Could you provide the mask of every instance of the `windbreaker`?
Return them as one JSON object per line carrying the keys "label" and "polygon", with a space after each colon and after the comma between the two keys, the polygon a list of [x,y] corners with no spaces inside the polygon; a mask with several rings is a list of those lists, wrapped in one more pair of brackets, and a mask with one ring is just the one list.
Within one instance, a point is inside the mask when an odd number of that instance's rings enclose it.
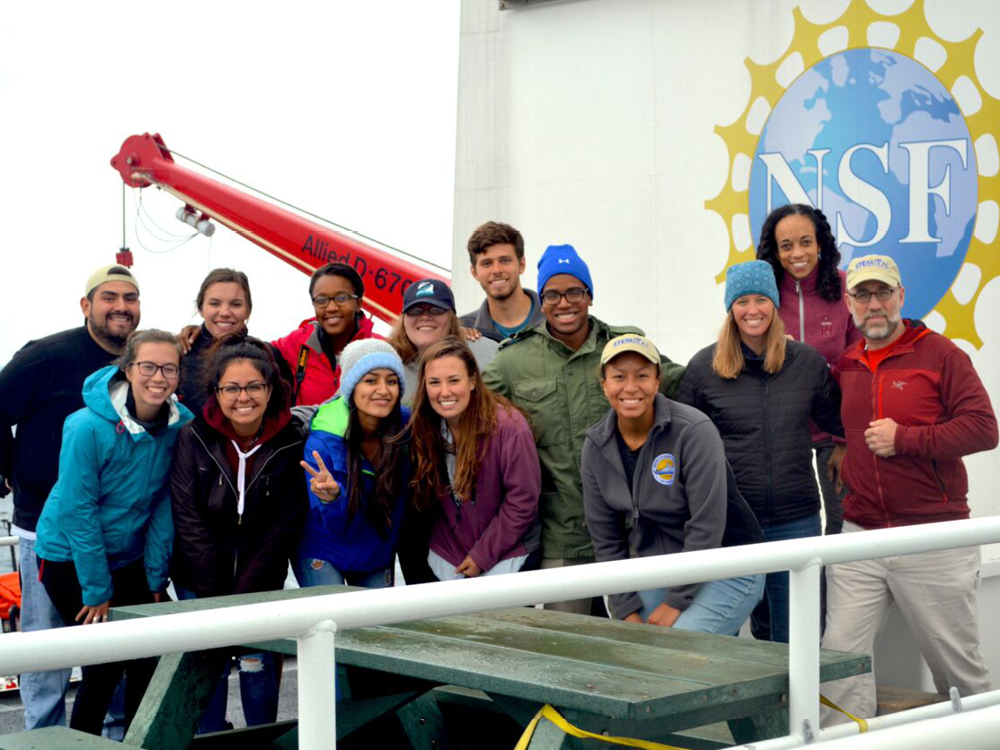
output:
{"label": "windbreaker", "polygon": [[119,369],[110,365],[90,375],[83,385],[84,408],[66,418],[59,462],[59,477],[43,509],[37,528],[36,552],[39,559],[74,563],[86,606],[96,606],[113,598],[112,571],[143,558],[150,591],[158,592],[166,589],[168,564],[173,537],[173,528],[167,479],[173,451],[181,427],[193,418],[189,410],[171,397],[169,423],[163,432],[153,437],[129,415],[125,405],[130,383],[115,377]]}
{"label": "windbreaker", "polygon": [[[326,560],[340,573],[355,572],[375,572],[392,566],[405,507],[409,494],[408,488],[411,475],[408,451],[404,451],[398,465],[399,475],[396,481],[397,494],[391,512],[391,524],[388,529],[379,530],[373,526],[365,512],[365,503],[374,491],[375,479],[373,466],[362,457],[361,467],[363,478],[362,506],[355,514],[348,511],[348,452],[346,434],[349,423],[349,406],[341,396],[321,405],[313,418],[304,451],[304,459],[311,465],[316,466],[312,451],[318,451],[331,474],[341,488],[337,499],[328,503],[322,501],[309,489],[310,510],[299,550],[299,557]],[[404,424],[409,420],[409,409],[402,407]]]}
{"label": "windbreaker", "polygon": [[[320,339],[316,317],[303,321],[300,327],[283,337],[271,343],[278,351],[292,374],[295,405],[311,405],[320,404],[332,398],[339,390],[340,376],[340,364],[332,365],[324,352]],[[373,321],[363,316],[359,310],[358,315],[358,327],[351,341],[372,338],[382,338],[373,333]]]}

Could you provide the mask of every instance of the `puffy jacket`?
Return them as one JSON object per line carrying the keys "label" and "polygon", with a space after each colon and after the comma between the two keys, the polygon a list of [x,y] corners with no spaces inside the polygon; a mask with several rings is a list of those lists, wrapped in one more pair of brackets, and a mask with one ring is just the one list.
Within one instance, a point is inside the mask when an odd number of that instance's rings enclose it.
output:
{"label": "puffy jacket", "polygon": [[93,373],[84,383],[83,395],[85,407],[66,418],[59,462],[59,477],[45,505],[37,527],[36,553],[43,560],[74,563],[82,590],[84,605],[96,606],[113,598],[111,572],[143,557],[150,591],[158,592],[166,588],[168,563],[173,533],[167,477],[174,446],[181,428],[193,415],[183,406],[172,400],[167,429],[153,437],[131,418],[125,406],[129,383],[115,377],[119,370],[113,365]]}
{"label": "puffy jacket", "polygon": [[539,548],[540,531],[537,523],[538,501],[541,485],[540,469],[531,431],[523,415],[515,410],[509,411],[500,406],[498,410],[496,431],[480,447],[478,454],[481,458],[474,500],[456,506],[450,491],[440,497],[440,512],[431,531],[430,548],[456,567],[462,563],[467,555],[485,572],[501,561],[535,551]]}
{"label": "puffy jacket", "polygon": [[723,379],[712,370],[715,344],[698,352],[690,361],[682,383],[678,400],[699,409],[713,421],[720,433],[740,490],[762,525],[795,520],[819,512],[820,502],[812,460],[812,442],[809,430],[810,419],[827,432],[842,437],[843,431],[840,421],[840,393],[825,360],[814,348],[789,340],[782,370],[772,375],[763,370],[762,361],[748,357],[743,371],[733,380]]}
{"label": "puffy jacket", "polygon": [[281,589],[287,574],[289,558],[296,554],[308,508],[306,477],[300,465],[305,441],[305,426],[295,418],[282,420],[273,435],[264,434],[245,479],[244,511],[241,517],[238,513],[237,475],[227,457],[227,438],[201,416],[181,430],[170,475],[171,499],[175,528],[175,542],[170,574],[176,585],[195,592],[199,597],[258,592]]}
{"label": "puffy jacket", "polygon": [[[391,566],[398,541],[403,514],[408,498],[408,487],[411,475],[408,452],[400,457],[399,474],[396,481],[397,495],[391,514],[391,526],[383,534],[370,523],[363,504],[375,489],[374,467],[362,458],[361,467],[363,478],[362,507],[355,513],[348,512],[348,451],[345,437],[349,423],[349,407],[341,396],[321,405],[313,418],[304,451],[305,460],[315,466],[313,451],[318,451],[331,474],[341,488],[338,498],[330,503],[323,502],[308,489],[310,508],[299,552],[299,556],[325,560],[340,572],[374,572]],[[409,410],[403,406],[404,424],[409,418]]]}
{"label": "puffy jacket", "polygon": [[[851,490],[844,503],[845,519],[869,529],[968,518],[968,479],[961,457],[998,446],[998,424],[988,395],[968,356],[947,338],[926,328],[921,322],[905,320],[906,330],[873,373],[868,365],[863,342],[845,353],[835,371],[843,393],[843,418],[848,447],[842,468],[844,480]],[[878,457],[868,448],[863,434],[872,420],[891,417],[898,425],[895,438],[895,455],[887,458]]]}
{"label": "puffy jacket", "polygon": [[[280,353],[292,374],[296,405],[313,405],[322,403],[333,397],[339,389],[340,375],[340,364],[332,365],[323,350],[319,335],[317,318],[311,318],[303,322],[298,329],[271,343]],[[363,316],[359,313],[357,330],[351,341],[375,337],[382,338],[374,334],[372,320]],[[300,368],[300,360],[304,360],[304,365]]]}
{"label": "puffy jacket", "polygon": [[[577,352],[549,334],[546,324],[524,329],[502,343],[497,355],[483,373],[484,385],[512,400],[527,416],[535,438],[542,469],[542,493],[540,499],[540,515],[542,522],[542,555],[546,558],[577,558],[594,556],[590,537],[585,527],[580,462],[586,431],[604,417],[609,407],[599,382],[600,358],[607,341],[626,333],[641,333],[639,328],[609,325],[591,316],[589,336]],[[662,390],[669,396],[676,390],[684,369],[662,356]]]}

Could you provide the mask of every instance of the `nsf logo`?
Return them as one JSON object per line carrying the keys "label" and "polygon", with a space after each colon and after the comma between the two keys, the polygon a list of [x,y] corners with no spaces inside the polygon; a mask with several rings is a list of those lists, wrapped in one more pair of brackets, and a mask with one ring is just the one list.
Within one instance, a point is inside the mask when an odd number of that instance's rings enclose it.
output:
{"label": "nsf logo", "polygon": [[675,459],[672,454],[668,453],[658,455],[654,460],[651,468],[654,479],[660,484],[669,486],[675,482],[677,468]]}
{"label": "nsf logo", "polygon": [[961,268],[973,230],[978,196],[978,176],[972,139],[961,112],[949,91],[930,71],[912,59],[887,49],[861,48],[838,53],[819,62],[792,83],[769,116],[759,139],[750,178],[750,220],[755,239],[770,209],[788,202],[809,203],[824,211],[831,223],[846,266],[852,256],[876,252],[891,256],[898,264],[907,289],[907,312],[913,317],[924,317],[945,294]]}
{"label": "nsf logo", "polygon": [[[726,268],[750,259],[769,210],[789,202],[807,203],[824,210],[842,253],[842,269],[855,257],[876,253],[889,256],[898,264],[907,290],[905,315],[925,319],[935,328],[977,347],[983,345],[974,321],[980,293],[1000,272],[996,257],[1000,195],[996,125],[1000,103],[981,82],[976,58],[982,58],[985,38],[980,30],[956,41],[954,29],[939,13],[934,22],[951,36],[940,36],[930,24],[924,1],[918,0],[902,12],[885,14],[863,0],[851,0],[839,16],[816,22],[807,18],[800,7],[791,8],[795,32],[789,45],[764,65],[746,58],[752,86],[743,114],[732,123],[714,128],[729,148],[730,171],[721,191],[704,205],[724,218],[731,238]],[[973,16],[980,7],[989,19],[992,6],[982,2],[966,9]],[[725,268],[715,277],[720,284],[725,280]]]}

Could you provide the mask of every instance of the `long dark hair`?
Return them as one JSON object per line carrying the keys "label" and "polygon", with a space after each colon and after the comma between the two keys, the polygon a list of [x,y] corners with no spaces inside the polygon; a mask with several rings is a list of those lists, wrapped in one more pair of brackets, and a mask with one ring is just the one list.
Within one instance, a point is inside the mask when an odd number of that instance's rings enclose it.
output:
{"label": "long dark hair", "polygon": [[822,298],[831,302],[841,299],[843,290],[838,269],[841,257],[828,220],[822,211],[805,204],[786,204],[772,211],[763,224],[756,257],[769,263],[774,271],[776,282],[780,288],[785,273],[780,261],[775,234],[776,225],[783,219],[791,215],[800,215],[809,218],[814,227],[819,253],[818,264],[819,272],[817,290]]}
{"label": "long dark hair", "polygon": [[362,501],[362,488],[363,476],[361,467],[362,447],[365,435],[352,394],[349,403],[349,421],[345,439],[347,450],[348,513],[355,514],[362,506],[370,523],[383,538],[388,538],[388,530],[391,526],[393,505],[400,488],[399,469],[406,446],[404,442],[393,438],[401,434],[404,428],[399,396],[391,412],[379,422],[377,434],[380,438],[376,452],[371,461],[375,477],[374,492],[365,505]]}
{"label": "long dark hair", "polygon": [[232,362],[240,360],[246,361],[257,370],[263,380],[270,388],[270,396],[265,412],[265,416],[274,416],[290,408],[291,396],[288,385],[281,376],[270,345],[252,337],[233,332],[225,335],[216,340],[204,355],[206,364],[202,374],[204,389],[209,398],[215,396],[218,385],[227,368]]}

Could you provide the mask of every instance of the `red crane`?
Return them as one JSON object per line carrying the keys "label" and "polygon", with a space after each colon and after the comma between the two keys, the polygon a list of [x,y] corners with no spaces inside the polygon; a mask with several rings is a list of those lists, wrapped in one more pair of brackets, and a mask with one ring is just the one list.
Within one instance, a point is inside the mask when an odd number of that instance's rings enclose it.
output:
{"label": "red crane", "polygon": [[419,279],[432,277],[448,281],[445,277],[340,233],[177,164],[160,135],[147,133],[128,137],[110,163],[121,175],[126,185],[139,188],[155,185],[174,195],[186,204],[194,225],[203,219],[213,219],[223,224],[306,274],[329,262],[341,262],[353,266],[364,280],[366,291],[363,304],[371,313],[390,323],[396,320],[401,310],[403,293],[410,284]]}

